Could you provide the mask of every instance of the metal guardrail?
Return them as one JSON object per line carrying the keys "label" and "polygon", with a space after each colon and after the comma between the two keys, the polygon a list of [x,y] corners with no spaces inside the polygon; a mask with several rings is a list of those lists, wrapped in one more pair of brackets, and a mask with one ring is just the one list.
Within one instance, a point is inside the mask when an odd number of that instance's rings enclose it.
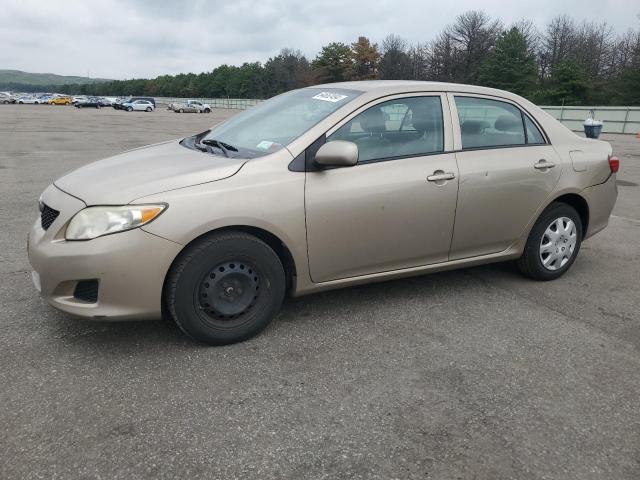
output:
{"label": "metal guardrail", "polygon": [[593,110],[595,119],[603,122],[603,132],[608,133],[616,133],[637,134],[640,130],[640,107],[580,106],[541,106],[541,108],[558,120],[570,129],[574,131],[583,131],[583,122],[590,116],[590,112]]}

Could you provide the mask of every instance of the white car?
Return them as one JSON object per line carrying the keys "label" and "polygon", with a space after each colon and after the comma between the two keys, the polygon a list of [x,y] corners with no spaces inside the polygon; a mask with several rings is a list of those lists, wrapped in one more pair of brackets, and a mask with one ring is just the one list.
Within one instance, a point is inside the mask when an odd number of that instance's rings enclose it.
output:
{"label": "white car", "polygon": [[74,104],[79,103],[83,103],[88,102],[88,97],[83,95],[81,96],[73,96],[72,99],[72,103]]}
{"label": "white car", "polygon": [[38,98],[31,96],[23,96],[18,98],[17,103],[22,104],[38,104],[42,103]]}
{"label": "white car", "polygon": [[123,106],[128,112],[134,111],[143,111],[150,112],[155,109],[154,105],[150,102],[145,100],[136,100],[136,101],[124,103]]}
{"label": "white car", "polygon": [[186,113],[184,112],[193,113],[211,113],[211,108],[209,104],[206,104],[196,100],[189,100],[185,103],[178,103],[170,104],[169,108],[178,113]]}

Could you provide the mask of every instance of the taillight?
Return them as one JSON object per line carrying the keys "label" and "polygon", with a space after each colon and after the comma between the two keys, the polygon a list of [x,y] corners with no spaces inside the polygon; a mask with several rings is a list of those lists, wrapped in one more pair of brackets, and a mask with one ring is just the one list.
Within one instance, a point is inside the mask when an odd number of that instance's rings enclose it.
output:
{"label": "taillight", "polygon": [[619,164],[620,164],[619,160],[616,156],[610,155],[609,155],[608,159],[610,167],[611,173],[617,173],[619,169]]}

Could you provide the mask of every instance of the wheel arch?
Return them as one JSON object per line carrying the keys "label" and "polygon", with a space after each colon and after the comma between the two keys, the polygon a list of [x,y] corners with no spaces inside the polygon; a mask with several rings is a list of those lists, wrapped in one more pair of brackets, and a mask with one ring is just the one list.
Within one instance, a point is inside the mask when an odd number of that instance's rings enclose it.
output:
{"label": "wheel arch", "polygon": [[575,209],[580,216],[582,227],[582,237],[584,238],[587,233],[589,225],[589,215],[590,215],[588,203],[584,197],[576,193],[567,193],[553,199],[554,200],[548,204],[557,203],[564,203],[569,205]]}
{"label": "wheel arch", "polygon": [[175,257],[165,275],[163,283],[163,304],[162,309],[165,310],[164,301],[164,295],[167,279],[173,269],[176,262],[184,251],[185,251],[192,245],[204,237],[230,231],[247,233],[256,237],[263,241],[272,248],[282,263],[285,272],[286,284],[286,293],[290,294],[295,287],[297,272],[295,261],[293,256],[288,246],[277,236],[271,232],[263,228],[247,225],[237,224],[216,228],[203,233],[189,241],[180,251]]}

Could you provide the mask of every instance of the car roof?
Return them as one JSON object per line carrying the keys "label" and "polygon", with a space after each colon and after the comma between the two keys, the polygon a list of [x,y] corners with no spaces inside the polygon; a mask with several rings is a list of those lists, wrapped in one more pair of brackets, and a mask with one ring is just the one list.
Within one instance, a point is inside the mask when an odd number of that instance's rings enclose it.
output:
{"label": "car roof", "polygon": [[396,94],[423,91],[454,92],[473,93],[497,96],[509,98],[516,98],[518,96],[507,91],[473,85],[453,83],[426,81],[394,80],[368,80],[364,81],[354,81],[330,83],[311,86],[306,88],[338,88],[352,90],[356,90],[382,95]]}

